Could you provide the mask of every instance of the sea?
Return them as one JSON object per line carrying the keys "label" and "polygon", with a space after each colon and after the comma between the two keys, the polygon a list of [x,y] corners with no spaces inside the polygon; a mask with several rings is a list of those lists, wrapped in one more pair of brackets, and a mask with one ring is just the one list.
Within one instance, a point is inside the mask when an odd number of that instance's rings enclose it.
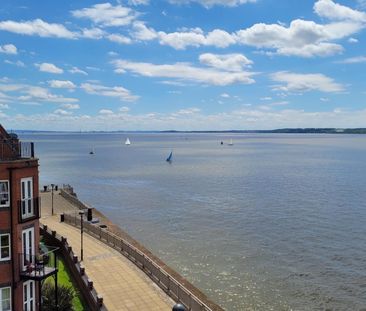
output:
{"label": "sea", "polygon": [[[73,186],[79,198],[102,212],[226,310],[366,310],[366,135],[318,134],[283,134],[113,133],[21,133],[20,139],[35,142],[35,151],[40,163],[40,187],[53,183],[58,185],[69,184]],[[165,160],[172,151],[172,162]],[[132,145],[124,145],[128,136]]]}

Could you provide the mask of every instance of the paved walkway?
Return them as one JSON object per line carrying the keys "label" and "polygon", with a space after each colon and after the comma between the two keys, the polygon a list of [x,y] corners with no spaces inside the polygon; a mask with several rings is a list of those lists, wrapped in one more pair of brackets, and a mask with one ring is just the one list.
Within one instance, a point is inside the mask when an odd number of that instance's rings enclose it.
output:
{"label": "paved walkway", "polygon": [[[96,291],[103,296],[105,306],[109,311],[126,310],[132,311],[139,310],[171,310],[174,303],[155,283],[138,268],[122,255],[98,240],[85,233],[84,234],[84,259],[83,264],[89,277],[93,280]],[[56,192],[54,195],[54,216],[51,216],[51,192],[41,193],[42,207],[40,223],[47,224],[51,230],[55,230],[62,236],[67,237],[68,243],[72,246],[74,253],[80,257],[80,230],[64,223],[59,223],[59,214],[65,212],[70,212],[75,211],[75,207]]]}

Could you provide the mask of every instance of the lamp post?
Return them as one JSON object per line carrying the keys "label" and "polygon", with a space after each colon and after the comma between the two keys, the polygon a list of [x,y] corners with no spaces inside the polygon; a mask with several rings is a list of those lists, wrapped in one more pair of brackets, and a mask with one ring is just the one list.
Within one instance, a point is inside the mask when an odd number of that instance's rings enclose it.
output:
{"label": "lamp post", "polygon": [[51,184],[51,213],[53,217],[54,213],[54,202],[53,204],[54,200],[54,188],[55,184]]}
{"label": "lamp post", "polygon": [[84,211],[79,211],[80,219],[80,225],[81,241],[81,261],[83,261],[83,221]]}

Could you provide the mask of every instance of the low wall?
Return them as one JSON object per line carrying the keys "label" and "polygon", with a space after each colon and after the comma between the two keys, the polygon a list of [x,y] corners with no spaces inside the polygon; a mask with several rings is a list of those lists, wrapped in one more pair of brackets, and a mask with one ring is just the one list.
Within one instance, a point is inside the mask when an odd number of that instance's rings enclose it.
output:
{"label": "low wall", "polygon": [[[83,222],[83,230],[121,253],[147,274],[152,280],[170,296],[173,300],[182,304],[189,310],[196,311],[204,311],[223,310],[220,308],[211,308],[204,302],[197,297],[182,284],[145,254],[127,241],[112,233],[96,225],[94,225],[88,222]],[[69,224],[79,228],[80,226],[80,218],[75,215],[64,214],[64,221]]]}
{"label": "low wall", "polygon": [[[68,201],[75,206],[80,209],[86,209],[90,207],[88,206],[79,200],[78,199],[76,195],[73,191],[73,188],[71,187],[65,187],[61,189],[60,190],[60,195],[66,199]],[[68,189],[72,189],[70,194],[70,190]]]}
{"label": "low wall", "polygon": [[45,225],[40,227],[40,232],[43,236],[48,245],[52,245],[60,248],[65,263],[73,277],[74,281],[75,281],[80,292],[87,303],[88,307],[90,311],[107,311],[107,309],[103,303],[103,298],[99,295],[97,293],[93,286],[93,283],[91,279],[89,279],[85,271],[85,268],[81,266],[77,256],[73,253],[72,248],[68,243],[66,238],[59,235],[54,231],[49,230],[47,226]]}

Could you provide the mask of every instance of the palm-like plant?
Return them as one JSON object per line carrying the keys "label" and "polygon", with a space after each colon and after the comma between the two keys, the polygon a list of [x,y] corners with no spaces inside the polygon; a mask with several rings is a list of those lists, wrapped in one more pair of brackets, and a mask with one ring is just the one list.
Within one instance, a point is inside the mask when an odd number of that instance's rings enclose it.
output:
{"label": "palm-like plant", "polygon": [[[75,295],[73,288],[68,286],[60,285],[58,288],[58,311],[72,311],[73,309],[72,301]],[[46,282],[42,287],[42,311],[52,311],[56,310],[55,293],[55,287],[52,283]]]}

